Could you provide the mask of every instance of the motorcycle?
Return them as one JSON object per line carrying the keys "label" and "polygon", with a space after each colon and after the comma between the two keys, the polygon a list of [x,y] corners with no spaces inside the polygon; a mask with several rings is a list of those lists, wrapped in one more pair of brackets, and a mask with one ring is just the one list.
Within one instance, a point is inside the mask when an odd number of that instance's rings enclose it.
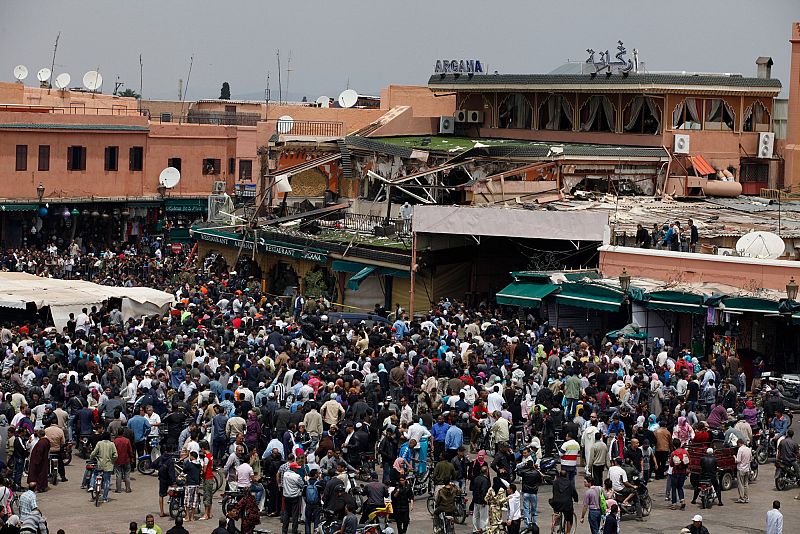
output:
{"label": "motorcycle", "polygon": [[765,464],[769,458],[775,458],[777,454],[777,450],[774,438],[774,433],[772,432],[761,431],[754,437],[754,441],[757,443],[756,450],[756,454],[755,454],[758,464]]}
{"label": "motorcycle", "polygon": [[73,457],[74,442],[69,441],[65,443],[63,450],[63,464],[66,466],[70,465]]}
{"label": "motorcycle", "polygon": [[776,460],[775,481],[775,486],[777,490],[782,491],[786,490],[791,483],[800,487],[800,475],[796,472],[792,463],[785,462],[782,460]]}
{"label": "motorcycle", "polygon": [[704,479],[699,482],[698,488],[699,490],[699,496],[702,509],[710,508],[717,502],[719,497],[714,486],[710,480]]}
{"label": "motorcycle", "polygon": [[57,485],[59,480],[58,471],[58,457],[54,454],[49,454],[49,471],[48,475],[50,482],[53,486]]}
{"label": "motorcycle", "polygon": [[234,490],[228,490],[223,492],[221,502],[220,500],[223,514],[227,516],[230,511],[236,506],[244,494],[243,490],[236,489]]}
{"label": "motorcycle", "polygon": [[137,459],[137,469],[141,474],[148,475],[154,475],[156,472],[152,465],[160,455],[159,440],[159,436],[154,436],[149,438],[150,453],[141,455]]}
{"label": "motorcycle", "polygon": [[[640,477],[636,476],[631,481],[632,484],[636,486],[637,498],[641,508],[641,517],[645,517],[649,516],[652,510],[652,500],[647,487],[643,482]],[[623,500],[619,500],[618,504],[620,508],[620,513],[622,517],[627,516],[636,516],[636,503],[632,502],[625,504]]]}
{"label": "motorcycle", "polygon": [[539,464],[539,469],[543,483],[552,484],[555,479],[558,475],[559,465],[559,459],[554,457],[543,457]]}
{"label": "motorcycle", "polygon": [[81,436],[78,447],[79,449],[78,456],[84,459],[88,459],[92,451],[92,448],[90,444],[88,436]]}
{"label": "motorcycle", "polygon": [[103,473],[97,469],[97,464],[94,462],[87,462],[85,469],[89,472],[88,491],[90,492],[91,498],[94,502],[96,507],[99,507],[100,502],[103,491]]}

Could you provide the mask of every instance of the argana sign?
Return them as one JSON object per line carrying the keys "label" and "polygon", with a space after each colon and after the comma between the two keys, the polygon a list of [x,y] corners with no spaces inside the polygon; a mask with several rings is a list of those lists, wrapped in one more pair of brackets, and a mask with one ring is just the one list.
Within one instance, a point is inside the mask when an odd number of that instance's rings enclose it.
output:
{"label": "argana sign", "polygon": [[483,74],[484,72],[483,67],[480,60],[474,59],[450,59],[436,60],[434,73],[437,74],[456,73],[473,74]]}

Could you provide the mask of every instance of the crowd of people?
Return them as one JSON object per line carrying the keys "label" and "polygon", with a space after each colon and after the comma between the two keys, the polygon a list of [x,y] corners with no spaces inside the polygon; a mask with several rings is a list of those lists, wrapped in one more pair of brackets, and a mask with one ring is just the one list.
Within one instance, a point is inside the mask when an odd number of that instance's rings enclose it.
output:
{"label": "crowd of people", "polygon": [[[103,480],[102,500],[108,500],[113,473],[117,492],[131,492],[130,472],[159,437],[158,477],[161,518],[170,487],[184,486],[185,522],[218,519],[216,534],[224,534],[231,519],[239,522],[242,533],[251,534],[265,516],[280,516],[283,534],[297,534],[301,518],[307,534],[324,521],[343,534],[354,534],[360,522],[379,520],[389,500],[398,534],[406,534],[420,480],[431,480],[435,531],[444,533],[463,493],[467,493],[474,533],[533,531],[540,526],[539,486],[552,482],[551,521],[588,521],[591,532],[616,534],[623,514],[644,515],[638,485],[664,479],[666,486],[649,494],[666,498],[672,509],[685,510],[690,445],[710,448],[695,475],[719,484],[714,456],[715,440],[736,447],[740,503],[747,503],[753,435],[762,426],[775,432],[779,457],[796,461],[798,449],[779,398],[747,383],[737,354],[699,355],[657,340],[654,344],[591,336],[519,318],[488,305],[471,308],[444,298],[421,317],[408,318],[401,308],[390,314],[377,305],[375,316],[330,319],[324,299],[270,297],[248,275],[184,269],[185,260],[130,253],[92,255],[77,249],[71,275],[103,282],[154,286],[175,294],[176,302],[166,315],[123,320],[110,303],[78,312],[61,332],[45,323],[5,324],[0,330],[4,353],[0,370],[0,434],[6,433],[5,482],[0,489],[0,515],[6,521],[43,521],[36,496],[48,490],[49,455],[57,457],[60,481],[67,482],[62,465],[67,444],[87,443],[86,451]],[[68,275],[48,267],[49,251],[7,251],[0,261],[4,267],[50,276]],[[212,498],[218,472],[233,497],[224,517],[216,516]],[[27,490],[19,497],[20,513],[12,516],[11,493],[21,491],[27,464]],[[363,491],[355,485],[352,472],[367,473]],[[160,532],[151,516],[138,531]],[[548,458],[558,459],[555,478],[544,467]],[[701,519],[686,527],[691,532],[704,532]],[[585,488],[578,514],[579,484]],[[88,471],[82,485],[90,486],[92,473]]]}
{"label": "crowd of people", "polygon": [[635,246],[639,248],[651,248],[655,249],[685,252],[696,252],[699,239],[699,234],[698,229],[692,219],[688,219],[686,226],[682,227],[680,221],[676,220],[671,223],[665,223],[661,225],[654,223],[653,228],[649,231],[641,224],[637,224],[637,231],[635,237]]}

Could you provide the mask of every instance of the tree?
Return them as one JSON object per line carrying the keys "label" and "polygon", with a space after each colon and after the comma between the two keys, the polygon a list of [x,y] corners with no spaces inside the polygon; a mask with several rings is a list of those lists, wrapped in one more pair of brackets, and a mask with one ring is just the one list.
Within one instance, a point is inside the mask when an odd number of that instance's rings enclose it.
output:
{"label": "tree", "polygon": [[125,97],[130,97],[138,99],[142,98],[141,97],[141,95],[137,93],[137,92],[130,88],[126,88],[125,90],[118,93],[118,96]]}
{"label": "tree", "polygon": [[231,96],[229,83],[227,82],[223,82],[219,99],[230,100]]}

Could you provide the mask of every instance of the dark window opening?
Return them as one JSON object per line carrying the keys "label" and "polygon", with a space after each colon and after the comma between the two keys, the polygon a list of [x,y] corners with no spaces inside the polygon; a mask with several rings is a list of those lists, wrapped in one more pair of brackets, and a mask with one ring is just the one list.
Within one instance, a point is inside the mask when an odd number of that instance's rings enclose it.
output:
{"label": "dark window opening", "polygon": [[252,181],[252,172],[253,160],[240,160],[239,165],[239,179],[245,181]]}
{"label": "dark window opening", "polygon": [[129,169],[132,171],[143,171],[143,162],[144,156],[143,147],[139,146],[134,146],[130,148],[129,155]]}
{"label": "dark window opening", "polygon": [[571,105],[563,95],[551,94],[539,107],[538,129],[543,130],[564,131],[568,131],[572,130],[573,124],[573,109]]}
{"label": "dark window opening", "polygon": [[119,146],[108,146],[105,148],[104,163],[104,171],[118,171]]}
{"label": "dark window opening", "polygon": [[608,97],[596,95],[589,98],[580,109],[581,128],[583,131],[614,132],[616,129],[616,109]]}
{"label": "dark window opening", "polygon": [[770,114],[763,104],[757,100],[745,110],[744,114],[743,131],[748,132],[770,132],[770,122],[771,124]]}
{"label": "dark window opening", "polygon": [[219,175],[221,172],[221,159],[207,158],[203,160],[202,173],[204,175]]}
{"label": "dark window opening", "polygon": [[82,171],[86,170],[86,147],[80,146],[69,146],[67,152],[67,170],[72,171]]}
{"label": "dark window opening", "polygon": [[167,164],[168,167],[172,167],[178,170],[179,171],[181,171],[181,165],[182,161],[181,158],[180,158],[174,157],[176,158],[169,158]]}
{"label": "dark window opening", "polygon": [[733,131],[735,122],[733,110],[729,104],[723,99],[706,99],[705,104],[706,114],[704,128],[706,130],[712,130]]}
{"label": "dark window opening", "polygon": [[234,158],[229,158],[228,167],[228,174],[233,175],[235,174],[236,168],[236,159]]}
{"label": "dark window opening", "polygon": [[700,108],[702,101],[694,98],[687,98],[678,104],[673,111],[672,116],[672,125],[673,129],[684,130],[701,130],[701,120],[700,115],[702,111]]}
{"label": "dark window opening", "polygon": [[27,163],[28,149],[27,145],[16,145],[16,171],[27,171]]}
{"label": "dark window opening", "polygon": [[661,110],[651,97],[637,96],[625,107],[623,120],[624,132],[647,134],[656,134],[660,133],[661,127],[660,120]]}
{"label": "dark window opening", "polygon": [[527,98],[522,94],[511,94],[505,98],[499,107],[498,116],[498,128],[532,129],[533,121],[533,109]]}
{"label": "dark window opening", "polygon": [[50,145],[39,145],[38,164],[38,171],[49,171],[50,155]]}

